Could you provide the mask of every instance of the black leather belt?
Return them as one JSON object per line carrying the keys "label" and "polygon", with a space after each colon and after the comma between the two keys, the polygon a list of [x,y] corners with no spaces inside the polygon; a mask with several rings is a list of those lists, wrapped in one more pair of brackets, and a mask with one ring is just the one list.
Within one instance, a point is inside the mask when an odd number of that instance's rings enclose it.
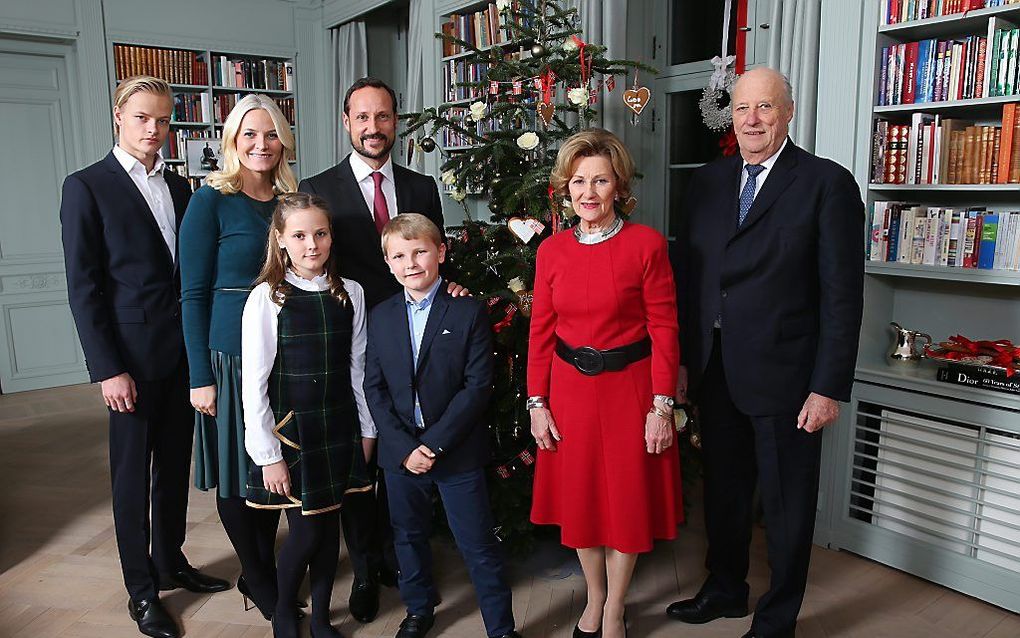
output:
{"label": "black leather belt", "polygon": [[609,350],[599,350],[587,346],[572,348],[558,338],[555,351],[559,357],[576,368],[581,373],[590,376],[594,376],[607,371],[619,371],[631,364],[651,355],[651,340],[647,335],[644,339],[625,346]]}

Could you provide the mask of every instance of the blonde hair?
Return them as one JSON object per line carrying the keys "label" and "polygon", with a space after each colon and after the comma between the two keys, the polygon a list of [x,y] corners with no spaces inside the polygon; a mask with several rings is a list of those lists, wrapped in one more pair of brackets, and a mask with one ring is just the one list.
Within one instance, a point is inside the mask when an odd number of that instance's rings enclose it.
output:
{"label": "blonde hair", "polygon": [[581,158],[597,156],[603,156],[609,159],[616,178],[616,192],[622,200],[631,196],[631,181],[635,173],[635,165],[631,155],[619,138],[607,130],[596,128],[589,128],[581,131],[568,138],[558,152],[555,164],[550,177],[550,184],[560,196],[569,196],[568,184],[575,162]]}
{"label": "blonde hair", "polygon": [[427,216],[417,213],[402,213],[391,219],[383,228],[381,234],[381,248],[385,257],[388,238],[397,235],[406,240],[418,239],[423,237],[435,243],[437,247],[443,244],[442,236],[439,228]]}
{"label": "blonde hair", "polygon": [[[113,94],[113,105],[115,109],[123,109],[130,97],[137,93],[145,92],[165,97],[171,102],[171,108],[173,104],[173,93],[169,84],[163,79],[147,75],[136,75],[125,79],[118,84]],[[119,127],[114,120],[115,133],[119,133]]]}
{"label": "blonde hair", "polygon": [[297,181],[287,161],[295,156],[295,140],[289,124],[276,102],[269,97],[258,94],[248,94],[236,103],[228,115],[224,123],[221,149],[222,157],[222,169],[209,174],[206,179],[207,184],[224,194],[238,193],[242,188],[241,165],[236,146],[236,137],[239,132],[242,120],[249,111],[256,109],[265,110],[272,119],[277,135],[284,147],[284,151],[272,177],[274,189],[278,193],[289,193],[297,190]]}
{"label": "blonde hair", "polygon": [[[332,219],[327,202],[319,196],[300,192],[288,192],[277,197],[277,204],[271,219],[266,244],[266,257],[261,271],[254,283],[253,288],[264,282],[270,284],[272,301],[282,306],[286,298],[285,275],[291,261],[286,250],[280,247],[280,238],[283,234],[290,214],[298,210],[317,209],[323,213],[329,224],[331,238],[334,238]],[[346,303],[349,299],[339,271],[339,257],[332,247],[324,265],[330,292]]]}

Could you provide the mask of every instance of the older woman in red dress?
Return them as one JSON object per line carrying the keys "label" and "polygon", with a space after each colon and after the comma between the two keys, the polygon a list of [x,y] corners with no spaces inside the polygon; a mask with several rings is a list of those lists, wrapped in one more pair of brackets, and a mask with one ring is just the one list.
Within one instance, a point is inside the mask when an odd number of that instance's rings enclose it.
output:
{"label": "older woman in red dress", "polygon": [[587,585],[587,603],[573,636],[625,637],[624,602],[638,554],[651,551],[654,539],[674,539],[682,514],[679,460],[674,447],[672,411],[679,356],[675,290],[664,237],[654,229],[623,220],[616,208],[629,197],[635,163],[617,136],[601,129],[589,129],[572,136],[560,149],[552,177],[553,188],[569,197],[580,224],[545,240],[538,250],[528,366],[528,407],[538,451],[531,518],[534,523],[559,525],[563,544],[577,550]]}

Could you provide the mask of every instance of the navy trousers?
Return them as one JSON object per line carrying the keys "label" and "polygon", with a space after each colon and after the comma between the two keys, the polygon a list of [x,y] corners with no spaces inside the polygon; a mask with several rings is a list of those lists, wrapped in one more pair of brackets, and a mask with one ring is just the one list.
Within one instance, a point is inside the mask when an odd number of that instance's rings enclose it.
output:
{"label": "navy trousers", "polygon": [[701,590],[736,601],[747,600],[749,592],[746,577],[748,573],[752,523],[752,500],[756,482],[761,493],[766,525],[766,538],[771,576],[769,590],[759,598],[752,625],[755,635],[768,638],[792,636],[805,592],[815,520],[819,480],[822,432],[809,433],[796,428],[797,414],[769,416],[751,416],[741,413],[731,400],[722,363],[718,329],[713,350],[704,374],[699,399],[702,421],[706,531],[709,545],[706,563],[710,576]]}
{"label": "navy trousers", "polygon": [[399,590],[409,613],[430,616],[438,598],[432,573],[432,555],[429,543],[433,516],[432,498],[434,491],[438,489],[458,548],[465,560],[476,594],[488,637],[500,636],[514,631],[510,589],[505,580],[502,550],[493,530],[494,526],[483,469],[479,469],[438,478],[386,470],[390,516],[394,531],[394,544],[400,569]]}

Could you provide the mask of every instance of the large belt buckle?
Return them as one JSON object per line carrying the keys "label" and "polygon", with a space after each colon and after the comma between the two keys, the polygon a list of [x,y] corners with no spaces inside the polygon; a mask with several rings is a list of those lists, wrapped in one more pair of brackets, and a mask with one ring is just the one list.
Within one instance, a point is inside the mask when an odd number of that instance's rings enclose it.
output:
{"label": "large belt buckle", "polygon": [[583,374],[590,376],[594,376],[599,374],[604,371],[605,367],[604,357],[600,351],[592,347],[586,346],[575,349],[573,355],[575,368]]}

